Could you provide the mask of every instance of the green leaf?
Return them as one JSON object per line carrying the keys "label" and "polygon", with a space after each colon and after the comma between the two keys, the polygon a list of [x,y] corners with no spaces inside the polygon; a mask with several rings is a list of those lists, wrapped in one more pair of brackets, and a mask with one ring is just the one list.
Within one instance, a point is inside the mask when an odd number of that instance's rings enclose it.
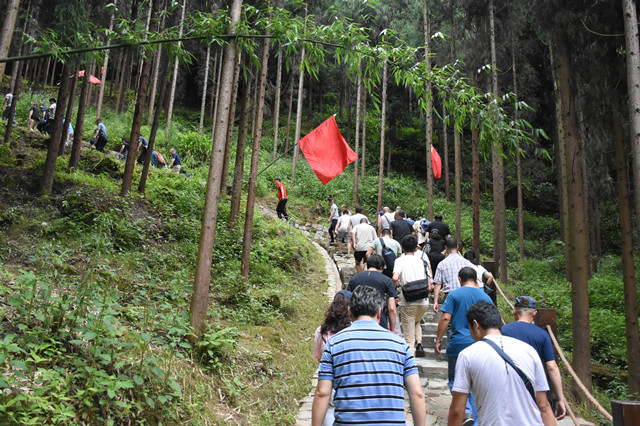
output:
{"label": "green leaf", "polygon": [[149,397],[145,397],[145,399],[147,403],[151,408],[155,408],[155,404],[153,400]]}
{"label": "green leaf", "polygon": [[93,340],[97,335],[97,333],[90,331],[91,332],[87,332],[84,336],[86,340],[87,339],[89,341]]}
{"label": "green leaf", "polygon": [[108,389],[107,392],[108,396],[112,399],[114,398],[116,394],[114,390],[112,389]]}
{"label": "green leaf", "polygon": [[142,386],[144,382],[144,380],[141,376],[137,375],[134,375],[133,379],[136,384]]}
{"label": "green leaf", "polygon": [[23,361],[17,360],[12,360],[9,364],[16,368],[27,371],[29,371],[29,369],[27,365]]}

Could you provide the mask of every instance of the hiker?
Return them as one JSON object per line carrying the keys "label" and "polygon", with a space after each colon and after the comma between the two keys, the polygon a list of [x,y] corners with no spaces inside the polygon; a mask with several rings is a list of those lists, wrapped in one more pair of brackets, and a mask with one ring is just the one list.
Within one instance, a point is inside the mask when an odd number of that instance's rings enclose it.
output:
{"label": "hiker", "polygon": [[[473,250],[470,249],[465,253],[463,257],[473,264],[476,270],[478,277],[477,281],[478,283],[478,287],[483,288],[486,293],[489,293],[494,291],[492,287],[494,280],[494,276],[488,270],[478,263]],[[491,290],[487,289],[491,288]]]}
{"label": "hiker", "polygon": [[155,148],[153,148],[151,156],[151,165],[156,167],[159,168],[166,168],[166,162],[163,157],[159,152],[157,152]]}
{"label": "hiker", "polygon": [[421,249],[423,249],[426,241],[426,228],[430,222],[421,216],[417,221],[414,222],[413,227],[414,230],[418,239],[418,244]]}
{"label": "hiker", "polygon": [[281,220],[284,216],[284,218],[287,222],[289,218],[286,209],[286,205],[288,201],[285,185],[282,182],[280,178],[275,178],[274,183],[276,184],[277,190],[278,203],[276,208],[276,212],[278,216]]}
{"label": "hiker", "polygon": [[330,207],[330,214],[328,220],[330,224],[329,228],[330,244],[333,244],[335,241],[335,228],[339,218],[338,210],[338,206],[334,203],[334,198],[330,196],[327,200],[328,200]]}
{"label": "hiker", "polygon": [[415,426],[426,426],[426,404],[415,360],[409,348],[404,340],[390,331],[384,329],[378,324],[384,302],[379,291],[366,286],[358,286],[351,295],[349,310],[352,325],[333,336],[327,343],[318,368],[318,380],[312,407],[312,426],[321,426],[328,408],[332,389],[335,389],[335,424],[405,424],[404,397],[405,387],[409,396],[411,414]]}
{"label": "hiker", "polygon": [[129,145],[128,141],[125,137],[121,137],[121,147],[119,153],[118,151],[118,156],[121,161],[126,161],[127,155],[128,155]]}
{"label": "hiker", "polygon": [[385,229],[381,232],[382,236],[377,238],[373,241],[372,246],[367,253],[367,257],[370,257],[374,252],[382,256],[385,262],[383,273],[390,278],[393,276],[393,267],[396,259],[402,255],[402,249],[400,243],[399,243],[391,237],[391,232],[389,229]]}
{"label": "hiker", "polygon": [[[423,255],[423,258],[416,254],[417,240],[413,235],[404,236],[401,244],[404,254],[395,261],[392,280],[397,287],[401,286],[400,297],[400,314],[403,336],[413,351],[415,345],[415,355],[424,357],[425,353],[422,343],[422,328],[420,322],[428,307],[428,293],[432,287],[429,261],[427,255]],[[422,283],[426,289],[419,297],[414,299],[408,296],[406,284],[414,284]]]}
{"label": "hiker", "polygon": [[101,118],[96,118],[96,124],[97,126],[95,130],[93,138],[90,140],[90,144],[93,145],[95,144],[95,150],[105,153],[104,148],[108,142],[107,132],[106,127],[102,122]]}
{"label": "hiker", "polygon": [[551,399],[550,402],[551,408],[558,420],[563,419],[566,415],[566,400],[563,393],[561,378],[558,366],[556,362],[552,344],[549,334],[544,330],[532,323],[537,313],[535,299],[527,296],[520,296],[515,298],[514,310],[513,310],[515,321],[502,326],[501,331],[503,335],[515,338],[529,344],[535,349],[544,365],[549,386],[557,398]]}
{"label": "hiker", "polygon": [[415,232],[410,224],[405,218],[405,214],[404,210],[400,209],[395,211],[394,217],[394,221],[390,223],[390,227],[392,234],[393,239],[400,243],[405,236],[410,235],[415,235]]}
{"label": "hiker", "polygon": [[[491,303],[491,299],[481,290],[476,287],[477,274],[474,268],[464,267],[457,273],[460,287],[450,292],[441,309],[442,314],[438,323],[434,349],[435,354],[441,354],[441,341],[448,327],[451,326],[451,334],[446,351],[448,363],[448,385],[451,390],[453,386],[458,355],[462,350],[475,343],[470,334],[466,318],[466,311],[477,302],[484,301]],[[473,394],[470,392],[466,405],[463,426],[471,426],[477,419],[477,410]]]}
{"label": "hiker", "polygon": [[[339,219],[335,226],[335,232],[337,235],[338,250],[342,250],[342,243],[347,242],[346,238],[348,231],[351,216],[350,215],[348,210],[344,209]],[[347,251],[350,255],[350,248],[347,243]]]}
{"label": "hiker", "polygon": [[390,225],[395,219],[395,215],[390,212],[390,207],[383,207],[382,211],[378,212],[377,223],[377,228],[378,236],[381,236],[381,231],[384,229],[391,229]]}
{"label": "hiker", "polygon": [[[312,358],[320,362],[327,342],[331,337],[340,331],[351,325],[351,321],[348,310],[351,292],[346,290],[340,290],[335,296],[332,303],[328,308],[325,314],[325,319],[321,326],[316,329],[314,336],[314,342]],[[335,407],[333,401],[334,391],[332,390],[329,406],[323,422],[323,426],[332,426],[334,423],[334,411]]]}
{"label": "hiker", "polygon": [[7,121],[9,117],[11,107],[13,99],[13,94],[9,92],[8,91],[5,95],[3,102],[2,107],[5,108],[2,115],[2,120]]}
{"label": "hiker", "polygon": [[170,164],[166,167],[170,169],[172,168],[178,173],[180,173],[181,169],[181,160],[180,156],[179,156],[176,151],[174,147],[170,149],[171,159],[172,157]]}
{"label": "hiker", "polygon": [[441,261],[445,259],[445,244],[444,237],[440,233],[439,229],[433,229],[429,234],[429,238],[427,238],[424,247],[428,254],[430,259],[433,273],[436,274],[437,268]]}
{"label": "hiker", "polygon": [[380,254],[373,254],[367,258],[367,270],[355,275],[349,280],[349,284],[347,290],[353,292],[357,287],[362,285],[374,288],[382,294],[385,302],[379,323],[381,327],[395,332],[396,328],[396,298],[398,297],[392,280],[388,277],[382,274],[383,268],[385,264],[384,259]]}
{"label": "hiker", "polygon": [[351,216],[350,221],[348,228],[348,234],[349,248],[353,248],[352,230],[360,223],[361,219],[366,217],[363,213],[362,215],[363,209],[359,206],[355,208],[355,214]]}
{"label": "hiker", "polygon": [[38,130],[45,134],[49,134],[51,130],[51,127],[55,118],[56,109],[57,107],[55,98],[50,98],[50,107],[46,108],[44,114],[43,119],[37,126]]}
{"label": "hiker", "polygon": [[144,162],[149,143],[147,139],[142,136],[139,137],[138,152],[140,153],[138,158],[137,161],[138,164],[143,164]]}
{"label": "hiker", "polygon": [[[533,347],[521,341],[501,334],[502,319],[497,308],[489,302],[481,301],[471,306],[466,314],[470,334],[475,343],[461,351],[458,357],[453,388],[453,396],[449,410],[448,421],[450,425],[460,425],[463,419],[467,398],[470,392],[474,394],[478,409],[478,423],[484,425],[510,426],[515,425],[555,425],[556,422],[546,397],[546,391],[549,390],[540,358]],[[527,389],[527,381],[531,389]]]}
{"label": "hiker", "polygon": [[447,224],[443,222],[443,216],[440,214],[436,214],[434,217],[434,221],[430,222],[426,229],[427,235],[425,236],[429,237],[429,233],[434,229],[438,229],[442,237],[445,238],[452,234]]}
{"label": "hiker", "polygon": [[445,300],[449,292],[459,287],[458,274],[461,268],[468,266],[474,268],[473,264],[461,256],[458,252],[458,241],[453,237],[447,237],[445,240],[445,245],[447,256],[438,264],[438,268],[434,277],[434,304],[433,309],[435,313],[438,313],[439,301],[439,293],[442,288]]}
{"label": "hiker", "polygon": [[41,111],[38,107],[36,103],[32,103],[29,111],[28,120],[28,127],[30,131],[34,132],[35,130],[35,126],[40,122],[41,118]]}
{"label": "hiker", "polygon": [[351,232],[354,248],[354,256],[356,263],[355,267],[356,269],[356,273],[361,273],[364,269],[364,263],[366,260],[366,256],[369,249],[372,245],[377,236],[374,228],[369,223],[368,219],[364,216],[359,224]]}
{"label": "hiker", "polygon": [[[67,137],[65,143],[66,144],[68,144],[73,141],[74,129],[71,123],[72,122],[70,122],[67,129]],[[64,118],[62,121],[63,130],[66,122]]]}

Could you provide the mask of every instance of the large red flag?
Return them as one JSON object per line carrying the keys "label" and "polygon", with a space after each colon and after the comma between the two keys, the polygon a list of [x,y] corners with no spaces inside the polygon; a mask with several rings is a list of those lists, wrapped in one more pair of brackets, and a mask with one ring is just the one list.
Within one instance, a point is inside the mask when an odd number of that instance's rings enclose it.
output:
{"label": "large red flag", "polygon": [[431,148],[431,159],[434,176],[437,179],[441,177],[442,164],[440,156],[432,145]]}
{"label": "large red flag", "polygon": [[339,131],[334,116],[332,116],[299,141],[299,145],[313,171],[324,185],[343,172],[347,165],[356,160],[357,156],[354,151],[350,148]]}

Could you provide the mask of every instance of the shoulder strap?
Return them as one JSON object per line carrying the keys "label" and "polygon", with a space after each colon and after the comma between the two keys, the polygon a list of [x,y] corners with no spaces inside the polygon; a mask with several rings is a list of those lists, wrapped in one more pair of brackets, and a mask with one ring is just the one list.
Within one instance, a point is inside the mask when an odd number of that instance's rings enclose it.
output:
{"label": "shoulder strap", "polygon": [[383,237],[379,237],[383,252],[386,248],[386,246],[383,240]]}
{"label": "shoulder strap", "polygon": [[518,374],[523,381],[526,388],[529,393],[535,402],[536,400],[535,393],[533,385],[528,377],[517,367],[509,356],[494,342],[489,339],[484,338],[482,341],[488,344],[509,364]]}

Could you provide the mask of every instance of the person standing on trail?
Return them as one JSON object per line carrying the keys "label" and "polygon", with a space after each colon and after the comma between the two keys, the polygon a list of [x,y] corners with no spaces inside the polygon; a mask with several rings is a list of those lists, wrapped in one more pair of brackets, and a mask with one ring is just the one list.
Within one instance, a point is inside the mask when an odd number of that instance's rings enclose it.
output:
{"label": "person standing on trail", "polygon": [[41,111],[36,104],[37,103],[32,103],[31,106],[28,117],[28,127],[30,131],[35,132],[34,128],[36,124],[40,122],[41,118]]}
{"label": "person standing on trail", "polygon": [[[405,254],[397,259],[394,264],[393,275],[392,280],[397,287],[416,281],[423,280],[429,280],[428,284],[431,289],[431,274],[429,261],[427,255],[423,253],[416,255],[417,245],[417,239],[411,235],[407,235],[402,241],[402,248]],[[425,352],[422,343],[422,334],[421,320],[428,307],[428,298],[421,298],[416,300],[408,301],[402,291],[400,291],[400,315],[403,335],[409,346],[413,350],[415,344],[415,352],[416,356],[425,357]]]}
{"label": "person standing on trail", "polygon": [[366,217],[363,213],[362,215],[363,210],[362,207],[356,207],[355,210],[355,214],[350,217],[350,222],[348,228],[348,243],[350,248],[353,248],[352,232],[355,227],[359,224],[362,218],[366,218]]}
{"label": "person standing on trail", "polygon": [[391,224],[395,219],[395,214],[391,213],[390,208],[385,206],[380,213],[378,211],[377,224],[377,228],[378,236],[381,236],[382,229],[391,229]]}
{"label": "person standing on trail", "polygon": [[330,205],[330,214],[328,220],[330,223],[329,230],[330,242],[332,245],[335,241],[335,228],[339,218],[338,207],[335,203],[333,197],[328,197],[328,201]]}
{"label": "person standing on trail", "polygon": [[102,122],[101,118],[97,118],[96,121],[97,127],[94,133],[94,135],[90,142],[91,145],[95,145],[96,150],[105,153],[104,148],[108,142],[106,126]]}
{"label": "person standing on trail", "polygon": [[[435,354],[441,354],[441,341],[449,325],[451,325],[451,336],[447,345],[446,354],[448,362],[448,386],[452,390],[458,356],[461,351],[475,342],[470,334],[466,318],[466,311],[477,302],[484,301],[491,303],[491,299],[480,289],[476,285],[477,275],[475,269],[468,267],[463,267],[458,274],[458,279],[460,283],[460,287],[450,292],[441,309],[442,314],[438,323],[434,349]],[[469,393],[466,406],[464,419],[462,425],[467,426],[475,424],[474,419],[477,419],[477,409],[473,395]]]}
{"label": "person standing on trail", "polygon": [[13,99],[13,94],[9,92],[7,92],[3,101],[2,107],[6,107],[3,112],[2,117],[3,120],[7,121],[9,118],[9,116]]}
{"label": "person standing on trail", "polygon": [[392,234],[393,239],[400,243],[401,243],[404,237],[408,235],[415,235],[413,228],[409,222],[405,218],[405,210],[400,209],[395,212],[394,217],[394,221],[390,223],[390,227]]}
{"label": "person standing on trail", "polygon": [[446,258],[439,263],[434,278],[434,304],[433,311],[438,314],[439,302],[439,293],[441,289],[444,294],[445,300],[449,292],[459,287],[458,273],[463,267],[468,266],[475,269],[474,265],[463,257],[458,252],[458,241],[453,237],[447,237],[445,241],[446,252],[447,254]]}
{"label": "person standing on trail", "polygon": [[478,409],[478,421],[481,425],[504,426],[547,426],[557,424],[545,394],[549,389],[540,358],[533,347],[519,340],[501,334],[502,319],[496,306],[486,301],[481,301],[471,306],[466,314],[470,334],[475,343],[460,352],[457,360],[452,399],[448,416],[448,425],[458,425],[462,424],[467,399],[470,392],[474,394]]}
{"label": "person standing on trail", "polygon": [[558,366],[556,362],[552,344],[549,334],[544,330],[532,323],[537,313],[536,306],[536,302],[533,298],[526,296],[520,296],[515,299],[514,311],[513,309],[515,321],[502,326],[501,331],[503,335],[515,338],[529,344],[535,349],[539,356],[545,367],[547,377],[551,390],[558,399],[550,399],[551,408],[559,421],[566,416],[566,400],[563,393],[561,378]]}
{"label": "person standing on trail", "polygon": [[276,212],[278,216],[281,220],[284,216],[285,221],[289,219],[286,209],[286,205],[288,201],[285,185],[282,182],[280,178],[275,178],[274,181],[277,191],[278,203],[276,208]]}
{"label": "person standing on trail", "polygon": [[371,287],[376,289],[382,294],[385,301],[380,320],[380,326],[395,332],[396,328],[396,302],[397,294],[392,280],[382,273],[385,264],[384,259],[380,254],[373,254],[367,258],[367,270],[355,275],[351,278],[347,289],[352,292],[360,285]]}
{"label": "person standing on trail", "polygon": [[364,263],[366,260],[367,251],[371,248],[376,237],[376,231],[369,223],[368,218],[363,217],[359,225],[352,229],[352,239],[354,243],[354,256],[356,263],[355,267],[358,274],[364,270]]}
{"label": "person standing on trail", "polygon": [[[314,336],[314,342],[312,358],[320,362],[327,342],[332,336],[351,325],[351,321],[348,310],[351,292],[346,290],[340,290],[335,296],[331,304],[325,314],[325,319],[321,326],[316,329]],[[335,408],[334,401],[334,391],[332,390],[329,406],[322,425],[325,426],[333,426],[334,422],[334,412]]]}
{"label": "person standing on trail", "polygon": [[138,165],[139,164],[143,164],[145,158],[149,143],[147,139],[142,136],[139,137],[138,151],[140,154],[137,160]]}
{"label": "person standing on trail", "polygon": [[426,230],[427,234],[427,238],[429,237],[429,233],[434,229],[438,229],[442,237],[445,238],[451,234],[450,228],[447,224],[443,222],[443,216],[440,214],[436,214],[434,217],[434,221],[430,222]]}
{"label": "person standing on trail", "polygon": [[318,381],[312,406],[312,426],[322,425],[328,408],[332,389],[335,389],[335,424],[367,425],[376,424],[405,424],[404,389],[408,391],[412,418],[415,426],[426,426],[426,405],[416,363],[409,347],[402,338],[378,325],[384,301],[379,290],[365,286],[358,286],[352,294],[349,309],[352,325],[333,336],[327,343],[318,368]]}
{"label": "person standing on trail", "polygon": [[[391,231],[387,229],[382,231],[382,236],[374,240],[371,248],[367,252],[367,258],[369,258],[374,252],[382,256],[385,262],[383,274],[392,279],[393,271],[393,266],[395,263],[395,259],[399,258],[402,254],[402,249],[399,243],[391,237]],[[393,263],[389,264],[389,255],[384,253],[385,249],[389,250],[394,254]]]}
{"label": "person standing on trail", "polygon": [[[343,242],[347,242],[347,235],[351,217],[348,210],[342,209],[342,214],[338,220],[335,227],[335,232],[337,235],[337,241],[339,250],[342,250],[342,246]],[[347,243],[347,249],[349,255],[351,251],[349,246]]]}

